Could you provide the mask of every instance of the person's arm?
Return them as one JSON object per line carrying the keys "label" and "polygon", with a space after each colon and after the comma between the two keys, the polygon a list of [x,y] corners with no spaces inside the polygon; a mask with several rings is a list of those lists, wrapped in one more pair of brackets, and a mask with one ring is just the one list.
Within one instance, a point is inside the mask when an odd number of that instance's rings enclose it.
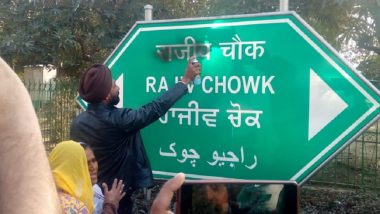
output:
{"label": "person's arm", "polygon": [[187,92],[187,85],[193,80],[196,75],[200,74],[200,64],[198,63],[193,64],[190,59],[188,63],[181,81],[177,83],[165,93],[155,100],[148,104],[147,104],[140,108],[135,110],[129,109],[117,109],[118,113],[112,115],[111,121],[115,122],[115,125],[127,132],[132,132],[143,128],[156,121],[160,117],[164,115],[175,103],[177,101]]}
{"label": "person's arm", "polygon": [[0,191],[2,195],[0,198],[0,207],[1,213],[8,213],[12,214],[25,213],[33,213],[50,214],[61,213],[56,190],[44,147],[37,118],[27,91],[20,80],[11,68],[0,58],[0,135]]}

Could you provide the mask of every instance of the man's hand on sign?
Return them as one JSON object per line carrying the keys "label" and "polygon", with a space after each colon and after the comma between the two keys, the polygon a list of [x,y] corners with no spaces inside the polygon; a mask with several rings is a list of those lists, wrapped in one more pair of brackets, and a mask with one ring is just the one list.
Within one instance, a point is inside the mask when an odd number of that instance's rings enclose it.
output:
{"label": "man's hand on sign", "polygon": [[194,57],[191,57],[188,61],[188,63],[181,81],[185,84],[187,84],[191,81],[193,81],[195,76],[199,75],[201,72],[201,64],[197,62],[195,63],[192,62]]}

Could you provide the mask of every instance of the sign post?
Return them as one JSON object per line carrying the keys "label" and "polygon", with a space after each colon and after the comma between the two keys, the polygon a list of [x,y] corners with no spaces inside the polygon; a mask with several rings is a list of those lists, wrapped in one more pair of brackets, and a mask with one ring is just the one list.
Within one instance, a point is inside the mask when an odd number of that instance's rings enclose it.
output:
{"label": "sign post", "polygon": [[156,178],[166,178],[183,171],[189,179],[230,178],[238,179],[291,180],[302,183],[374,121],[379,118],[379,93],[373,86],[352,68],[308,25],[296,13],[290,12],[228,17],[142,22],[137,22],[106,61],[114,78],[122,89],[122,100],[120,104],[125,107],[138,108],[154,99],[180,80],[189,57],[196,55],[202,66],[202,83],[198,85],[189,85],[189,92],[159,120],[142,131],[145,144]]}

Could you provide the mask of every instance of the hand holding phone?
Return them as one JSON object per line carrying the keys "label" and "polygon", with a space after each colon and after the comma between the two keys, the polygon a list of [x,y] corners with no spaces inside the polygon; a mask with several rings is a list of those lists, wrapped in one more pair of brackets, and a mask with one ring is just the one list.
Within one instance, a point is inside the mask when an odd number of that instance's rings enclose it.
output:
{"label": "hand holding phone", "polygon": [[169,213],[168,209],[174,193],[178,190],[185,180],[185,176],[184,173],[179,173],[173,178],[165,182],[156,198],[155,199],[150,210],[151,214],[165,214]]}

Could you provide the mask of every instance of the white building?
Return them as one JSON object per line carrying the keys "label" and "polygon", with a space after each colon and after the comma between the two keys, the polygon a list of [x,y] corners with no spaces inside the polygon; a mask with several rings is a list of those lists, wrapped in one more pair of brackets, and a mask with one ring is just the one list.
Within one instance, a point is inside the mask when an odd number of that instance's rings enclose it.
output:
{"label": "white building", "polygon": [[46,83],[55,78],[57,74],[57,70],[51,65],[46,66],[42,65],[34,65],[32,66],[25,66],[24,69],[24,80],[27,82],[35,82]]}

